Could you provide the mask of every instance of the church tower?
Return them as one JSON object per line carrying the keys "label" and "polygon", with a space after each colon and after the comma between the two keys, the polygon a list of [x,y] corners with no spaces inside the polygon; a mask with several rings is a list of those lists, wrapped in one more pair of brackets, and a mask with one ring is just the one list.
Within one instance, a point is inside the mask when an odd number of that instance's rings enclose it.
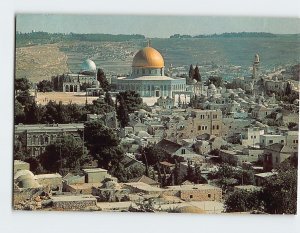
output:
{"label": "church tower", "polygon": [[254,60],[253,63],[253,69],[252,78],[256,80],[258,77],[258,73],[259,69],[260,59],[258,54],[255,54]]}

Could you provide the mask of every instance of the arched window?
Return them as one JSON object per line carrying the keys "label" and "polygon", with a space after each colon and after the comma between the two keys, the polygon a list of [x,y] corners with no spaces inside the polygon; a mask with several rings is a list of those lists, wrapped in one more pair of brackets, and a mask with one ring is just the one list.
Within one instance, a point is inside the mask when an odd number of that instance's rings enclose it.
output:
{"label": "arched window", "polygon": [[45,143],[46,145],[49,144],[49,137],[47,135],[45,138]]}
{"label": "arched window", "polygon": [[39,144],[42,145],[44,144],[44,139],[43,135],[40,135],[39,138]]}

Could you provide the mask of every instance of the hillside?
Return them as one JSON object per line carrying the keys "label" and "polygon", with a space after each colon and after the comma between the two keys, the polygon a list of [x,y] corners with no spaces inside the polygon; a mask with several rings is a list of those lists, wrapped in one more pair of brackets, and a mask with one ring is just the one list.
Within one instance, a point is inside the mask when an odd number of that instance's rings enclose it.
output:
{"label": "hillside", "polygon": [[35,82],[45,79],[50,79],[52,76],[69,72],[69,69],[67,63],[67,57],[64,53],[60,51],[57,44],[49,44],[47,45],[39,45],[27,47],[17,48],[16,51],[16,64],[15,77],[18,78],[27,77],[30,81]]}

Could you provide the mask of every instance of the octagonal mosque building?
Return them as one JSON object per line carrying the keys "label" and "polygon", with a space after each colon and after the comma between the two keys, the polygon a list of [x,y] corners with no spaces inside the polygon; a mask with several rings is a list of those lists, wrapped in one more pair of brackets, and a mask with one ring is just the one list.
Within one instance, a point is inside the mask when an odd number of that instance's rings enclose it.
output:
{"label": "octagonal mosque building", "polygon": [[118,77],[115,81],[117,91],[133,90],[140,94],[141,97],[158,97],[162,96],[165,97],[167,96],[172,97],[172,92],[186,91],[186,78],[174,78],[165,76],[164,71],[165,66],[163,57],[157,50],[153,48],[148,45],[136,53],[133,59],[132,66],[132,71],[130,75],[126,77]]}

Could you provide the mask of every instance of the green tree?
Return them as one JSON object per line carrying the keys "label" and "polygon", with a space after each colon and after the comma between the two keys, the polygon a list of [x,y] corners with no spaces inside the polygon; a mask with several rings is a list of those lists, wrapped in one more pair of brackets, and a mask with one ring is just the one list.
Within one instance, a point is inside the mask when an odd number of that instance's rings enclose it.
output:
{"label": "green tree", "polygon": [[57,116],[56,117],[55,122],[60,123],[67,123],[71,122],[70,119],[67,109],[66,105],[63,105],[61,101],[60,101],[58,105],[56,105],[56,112]]}
{"label": "green tree", "polygon": [[109,105],[113,107],[115,106],[114,103],[114,102],[109,92],[107,92],[105,93],[104,102],[108,105]]}
{"label": "green tree", "polygon": [[195,171],[193,167],[192,168],[191,163],[192,162],[188,161],[187,173],[185,179],[190,181],[193,182],[194,182],[195,176]]}
{"label": "green tree", "polygon": [[94,120],[96,121],[86,122],[84,126],[84,138],[86,142],[87,147],[94,159],[98,159],[98,165],[106,169],[111,169],[111,167],[116,167],[124,157],[124,152],[119,146],[120,141],[118,137],[115,132],[111,129],[105,126],[102,121],[98,120]]}
{"label": "green tree", "polygon": [[66,110],[68,114],[70,124],[72,122],[81,122],[86,121],[86,119],[87,111],[85,107],[82,107],[77,104],[72,103],[68,103],[70,104],[66,105]]}
{"label": "green tree", "polygon": [[195,164],[194,167],[195,167],[194,170],[194,176],[195,174],[194,180],[193,182],[197,184],[200,184],[207,183],[207,180],[203,177],[201,172],[201,168],[199,164]]}
{"label": "green tree", "polygon": [[287,84],[285,90],[285,95],[288,96],[292,94],[292,87],[290,83],[291,82],[287,82]]}
{"label": "green tree", "polygon": [[103,89],[103,90],[107,92],[108,91],[110,90],[110,85],[107,79],[106,78],[104,71],[102,69],[98,69],[97,74],[97,80],[99,81],[100,85]]}
{"label": "green tree", "polygon": [[127,91],[123,92],[120,92],[118,95],[117,93],[116,100],[119,104],[122,100],[123,99],[125,103],[125,105],[128,111],[128,113],[132,113],[140,109],[143,102],[142,99],[138,93],[134,91]]}
{"label": "green tree", "polygon": [[17,100],[15,100],[14,113],[14,122],[15,124],[24,123],[25,119],[25,114],[24,109],[20,102]]}
{"label": "green tree", "polygon": [[183,178],[187,175],[182,174],[180,167],[180,163],[178,163],[175,159],[175,168],[173,170],[172,175],[174,178],[174,182],[171,183],[175,183],[172,185],[181,185],[183,181]]}
{"label": "green tree", "polygon": [[38,158],[34,157],[27,157],[27,158],[23,160],[28,163],[29,163],[30,167],[30,172],[31,170],[34,174],[38,174],[45,173],[45,171],[40,162]]}
{"label": "green tree", "polygon": [[194,72],[193,79],[194,79],[199,82],[201,82],[201,77],[198,65],[197,64],[194,70]]}
{"label": "green tree", "polygon": [[25,117],[25,123],[30,124],[35,124],[42,123],[44,115],[44,107],[42,106],[38,106],[35,101],[30,104],[26,105],[24,109]]}
{"label": "green tree", "polygon": [[260,197],[261,195],[260,191],[256,191],[236,190],[238,191],[231,192],[225,196],[225,212],[247,212],[256,210],[257,211],[262,211],[263,209],[263,202]]}
{"label": "green tree", "polygon": [[142,147],[140,150],[141,157],[140,160],[147,166],[154,166],[158,163],[163,161],[166,160],[166,157],[164,153],[160,150],[159,150],[152,145],[147,145],[146,147]]}
{"label": "green tree", "polygon": [[14,84],[16,93],[20,92],[27,91],[31,88],[31,85],[28,79],[26,78],[21,78],[19,79],[15,79],[15,83]]}
{"label": "green tree", "polygon": [[95,114],[102,114],[114,111],[115,110],[114,107],[106,103],[103,99],[99,98],[95,100],[94,99],[92,105],[89,105],[88,108],[90,112],[90,113]]}
{"label": "green tree", "polygon": [[53,83],[49,80],[43,80],[37,83],[37,87],[38,91],[43,92],[49,92],[53,91]]}
{"label": "green tree", "polygon": [[34,100],[33,95],[32,97],[28,90],[24,90],[26,91],[21,91],[17,93],[19,94],[16,94],[16,99],[19,103],[20,101],[20,104],[24,106],[28,104],[32,104],[30,103],[34,102]]}
{"label": "green tree", "polygon": [[62,173],[63,169],[79,170],[81,166],[90,160],[90,158],[87,154],[87,150],[83,143],[83,141],[79,138],[77,138],[72,135],[66,135],[68,136],[63,136],[59,138],[54,142],[46,147],[44,153],[40,155],[40,160],[41,164],[47,171],[52,172],[58,172]]}
{"label": "green tree", "polygon": [[262,198],[265,203],[265,209],[267,213],[274,214],[296,214],[297,208],[297,169],[293,168],[288,169],[290,170],[279,171],[278,175],[272,177],[268,179],[263,188],[263,196]]}
{"label": "green tree", "polygon": [[195,72],[192,64],[191,63],[189,70],[189,78],[191,79],[195,78],[194,77]]}
{"label": "green tree", "polygon": [[57,106],[56,102],[50,100],[45,106],[45,111],[43,117],[43,122],[48,123],[58,123],[59,119],[57,108]]}
{"label": "green tree", "polygon": [[222,77],[216,76],[210,76],[208,80],[209,83],[213,83],[216,87],[223,87],[223,81]]}
{"label": "green tree", "polygon": [[120,123],[121,127],[123,127],[123,128],[127,126],[128,126],[129,121],[130,119],[129,120],[129,115],[127,107],[124,100],[122,96],[121,96],[119,100],[119,105],[117,107],[117,111],[116,109],[117,115],[117,117]]}

